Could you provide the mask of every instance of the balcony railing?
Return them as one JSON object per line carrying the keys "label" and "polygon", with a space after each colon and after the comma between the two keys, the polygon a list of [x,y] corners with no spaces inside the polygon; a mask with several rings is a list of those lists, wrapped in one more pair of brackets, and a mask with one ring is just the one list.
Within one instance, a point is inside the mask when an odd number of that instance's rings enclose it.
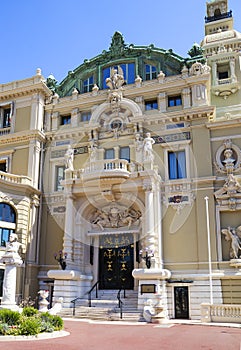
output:
{"label": "balcony railing", "polygon": [[8,127],[4,128],[0,128],[0,136],[9,134],[10,133],[11,127]]}
{"label": "balcony railing", "polygon": [[25,185],[27,185],[31,186],[32,184],[32,182],[30,178],[26,176],[22,176],[8,173],[0,171],[0,181],[5,181],[9,183]]}
{"label": "balcony railing", "polygon": [[127,172],[128,170],[128,161],[123,159],[116,159],[112,160],[103,160],[90,163],[87,167],[84,168],[83,173],[85,174],[98,173],[100,172],[104,174],[105,173],[118,171]]}
{"label": "balcony railing", "polygon": [[225,79],[219,79],[218,82],[219,85],[230,84],[232,83],[232,78],[227,78]]}
{"label": "balcony railing", "polygon": [[230,18],[232,17],[232,10],[230,11],[225,13],[221,13],[218,15],[211,16],[209,17],[205,17],[205,23],[207,23],[223,19]]}
{"label": "balcony railing", "polygon": [[241,305],[229,304],[213,304],[213,305],[204,303],[206,304],[201,304],[201,308],[202,322],[213,322],[232,323],[240,323],[241,313]]}

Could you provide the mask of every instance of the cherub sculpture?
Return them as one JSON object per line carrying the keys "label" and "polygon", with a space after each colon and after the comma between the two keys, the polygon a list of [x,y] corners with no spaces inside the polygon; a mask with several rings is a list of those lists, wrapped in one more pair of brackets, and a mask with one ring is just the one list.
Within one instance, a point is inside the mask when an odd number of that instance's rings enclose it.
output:
{"label": "cherub sculpture", "polygon": [[240,250],[241,252],[241,226],[238,226],[236,229],[229,227],[227,229],[223,229],[222,228],[221,233],[225,235],[225,240],[227,241],[231,241],[230,253],[230,257],[232,258],[239,259],[239,255],[238,254]]}

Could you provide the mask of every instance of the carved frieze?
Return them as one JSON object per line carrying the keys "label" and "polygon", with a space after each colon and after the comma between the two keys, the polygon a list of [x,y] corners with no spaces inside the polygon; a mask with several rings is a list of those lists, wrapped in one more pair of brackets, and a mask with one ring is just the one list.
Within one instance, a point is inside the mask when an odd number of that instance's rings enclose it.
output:
{"label": "carved frieze", "polygon": [[107,206],[101,209],[97,209],[93,214],[90,220],[93,228],[101,229],[103,232],[105,228],[113,228],[126,227],[126,225],[129,229],[132,225],[138,225],[141,217],[141,212],[136,210],[133,208],[128,208],[121,206],[117,204],[112,204],[114,205]]}

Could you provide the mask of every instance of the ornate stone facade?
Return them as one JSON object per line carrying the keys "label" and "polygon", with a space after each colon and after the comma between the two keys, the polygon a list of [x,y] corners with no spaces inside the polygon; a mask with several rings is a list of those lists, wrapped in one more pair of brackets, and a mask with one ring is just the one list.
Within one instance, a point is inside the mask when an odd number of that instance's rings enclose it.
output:
{"label": "ornate stone facade", "polygon": [[[205,37],[200,45],[194,44],[189,53],[190,58],[182,58],[170,50],[166,51],[153,45],[143,46],[127,45],[121,33],[114,33],[110,48],[92,59],[85,61],[58,84],[53,76],[44,79],[39,68],[34,77],[21,81],[0,85],[0,118],[6,127],[0,128],[0,184],[0,229],[1,238],[0,257],[4,256],[6,235],[15,230],[21,244],[20,253],[26,264],[17,275],[17,296],[35,298],[39,290],[48,290],[55,300],[63,296],[63,307],[69,307],[73,298],[84,297],[94,283],[99,282],[102,289],[134,289],[137,293],[139,310],[143,310],[148,299],[152,304],[158,293],[162,317],[200,319],[200,303],[209,301],[208,239],[206,222],[209,217],[212,267],[216,272],[213,281],[215,303],[238,303],[241,297],[240,260],[241,164],[240,118],[241,114],[240,66],[241,34],[233,29],[233,20],[226,0],[208,2],[205,27]],[[66,258],[66,269],[61,271],[54,257],[60,251]],[[209,197],[209,213],[205,212],[205,197]],[[1,273],[6,267],[1,263]],[[147,260],[141,252],[147,252]]]}

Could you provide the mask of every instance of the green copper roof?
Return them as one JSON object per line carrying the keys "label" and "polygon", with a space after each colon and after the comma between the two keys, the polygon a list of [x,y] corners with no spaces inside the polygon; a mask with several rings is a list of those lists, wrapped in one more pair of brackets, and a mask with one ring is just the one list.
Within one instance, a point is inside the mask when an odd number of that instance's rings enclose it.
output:
{"label": "green copper roof", "polygon": [[167,50],[156,47],[152,44],[148,46],[136,46],[132,44],[127,45],[124,40],[123,35],[118,31],[114,33],[109,50],[103,50],[102,53],[90,59],[85,59],[83,63],[72,71],[69,72],[67,76],[57,87],[57,91],[60,96],[65,96],[71,94],[73,88],[80,89],[81,83],[90,76],[94,76],[94,83],[102,90],[102,70],[107,67],[133,62],[135,65],[135,76],[140,75],[144,81],[145,79],[145,64],[149,64],[155,66],[158,72],[163,71],[167,76],[180,74],[184,63],[188,66],[188,61],[193,59],[197,55],[201,55],[201,50],[197,47],[190,51],[191,59],[186,59],[174,53],[171,49]]}

